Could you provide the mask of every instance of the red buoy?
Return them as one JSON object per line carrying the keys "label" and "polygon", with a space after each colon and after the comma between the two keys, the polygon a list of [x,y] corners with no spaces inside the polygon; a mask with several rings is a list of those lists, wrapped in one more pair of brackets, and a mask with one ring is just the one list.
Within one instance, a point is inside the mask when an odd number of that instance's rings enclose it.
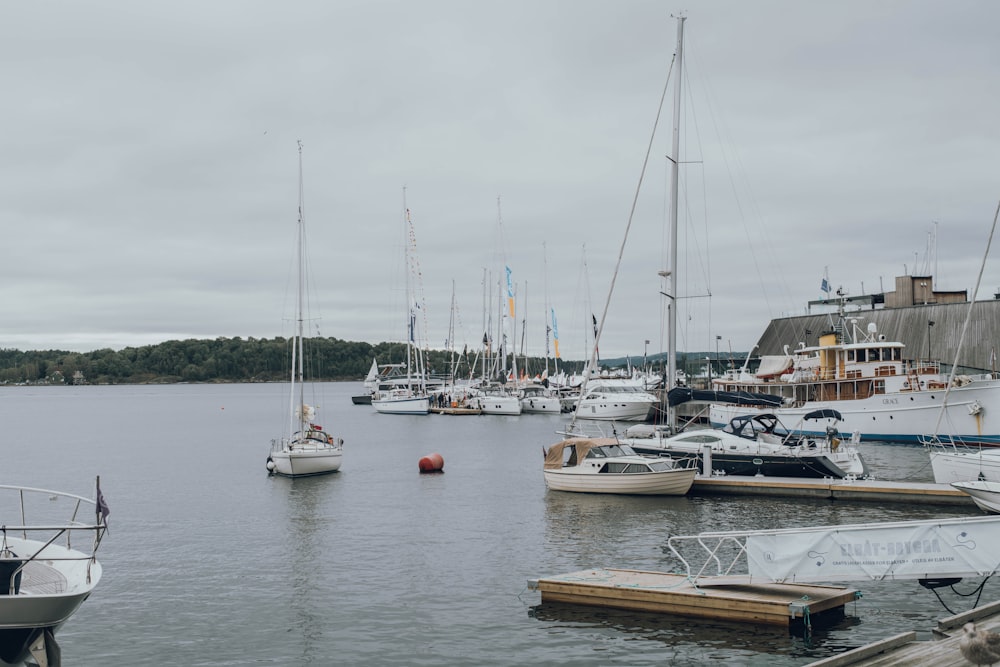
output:
{"label": "red buoy", "polygon": [[421,473],[436,472],[442,472],[444,463],[443,458],[439,453],[433,453],[423,457],[418,461],[419,468]]}

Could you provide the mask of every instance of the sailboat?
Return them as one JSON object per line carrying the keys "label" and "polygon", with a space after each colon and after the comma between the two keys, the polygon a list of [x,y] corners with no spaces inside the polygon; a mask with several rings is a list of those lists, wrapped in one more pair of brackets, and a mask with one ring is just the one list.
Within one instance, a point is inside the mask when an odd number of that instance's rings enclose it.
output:
{"label": "sailboat", "polygon": [[[941,434],[940,423],[946,416],[945,411],[951,404],[955,370],[957,366],[962,344],[969,326],[972,312],[1000,214],[1000,203],[998,203],[976,284],[970,302],[952,369],[952,375],[942,398],[942,404],[934,436],[924,443],[928,449],[935,482],[940,483],[971,482],[975,481],[991,487],[977,490],[981,493],[1000,491],[995,485],[1000,482],[1000,447],[992,446],[986,448],[981,441],[961,436]],[[976,417],[977,422],[981,423],[981,413],[987,410],[977,401],[974,408],[969,408],[969,414]],[[991,373],[991,384],[1000,385],[1000,381]],[[970,490],[959,486],[959,489],[973,495]],[[993,501],[1000,500],[994,496]]]}
{"label": "sailboat", "polygon": [[302,145],[299,141],[299,198],[297,232],[297,304],[296,331],[292,341],[290,384],[290,418],[288,435],[272,440],[270,453],[266,462],[267,470],[273,474],[289,477],[301,477],[332,473],[341,469],[343,441],[327,433],[322,426],[314,423],[316,407],[306,403],[304,368],[304,317],[303,312],[305,277],[305,238],[304,193],[302,173]]}
{"label": "sailboat", "polygon": [[426,415],[430,413],[430,397],[427,385],[427,377],[423,364],[423,358],[419,349],[416,345],[416,309],[421,307],[415,298],[415,290],[411,282],[411,263],[410,246],[414,241],[413,228],[409,210],[406,206],[404,189],[404,219],[406,230],[405,255],[407,311],[407,327],[405,383],[381,384],[372,396],[371,404],[377,412],[385,414]]}
{"label": "sailboat", "polygon": [[[674,385],[678,376],[676,340],[677,327],[676,304],[672,301],[668,307],[668,349],[666,426],[652,428],[642,425],[627,429],[623,437],[616,435],[616,441],[641,454],[656,454],[669,457],[697,456],[701,459],[702,474],[756,475],[761,474],[802,477],[862,477],[867,475],[867,467],[854,442],[842,442],[835,431],[826,431],[823,438],[801,438],[802,425],[789,431],[772,415],[759,415],[760,419],[736,418],[726,428],[694,429],[678,433],[675,410],[678,392],[684,393],[684,400],[695,400],[691,391]],[[658,274],[667,282],[663,294],[676,300],[678,253],[677,235],[680,149],[681,80],[683,51],[683,30],[685,17],[681,16],[678,21],[672,153],[670,158],[671,168],[668,266]],[[806,419],[836,420],[841,417],[833,409],[804,415]],[[594,338],[599,339],[607,312],[605,304],[604,316]],[[577,417],[581,411],[582,399],[577,405]],[[587,396],[586,383],[580,395]],[[710,395],[703,403],[715,398],[713,391]],[[566,431],[574,432],[575,421]],[[611,405],[613,393],[605,399]]]}

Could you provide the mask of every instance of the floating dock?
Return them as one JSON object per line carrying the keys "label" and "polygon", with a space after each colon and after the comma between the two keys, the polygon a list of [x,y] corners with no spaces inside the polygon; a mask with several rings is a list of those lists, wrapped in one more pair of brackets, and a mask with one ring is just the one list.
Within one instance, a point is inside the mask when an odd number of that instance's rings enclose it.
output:
{"label": "floating dock", "polygon": [[972,497],[946,484],[873,480],[786,478],[758,476],[732,476],[696,477],[689,495],[748,495],[802,497],[823,499],[883,502],[898,502],[925,505],[929,504],[975,506]]}
{"label": "floating dock", "polygon": [[529,581],[528,588],[540,591],[542,603],[554,602],[674,614],[683,616],[787,626],[798,620],[811,619],[825,612],[843,612],[843,606],[859,597],[857,590],[836,586],[805,584],[752,583],[748,577],[703,577],[696,580],[685,575],[622,569],[594,569]]}

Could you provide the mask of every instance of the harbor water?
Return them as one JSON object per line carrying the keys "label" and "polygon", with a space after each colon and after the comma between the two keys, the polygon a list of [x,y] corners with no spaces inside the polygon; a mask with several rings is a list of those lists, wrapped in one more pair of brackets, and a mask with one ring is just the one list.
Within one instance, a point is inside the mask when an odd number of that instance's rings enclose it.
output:
{"label": "harbor water", "polygon": [[[285,428],[289,400],[281,384],[45,387],[0,388],[4,449],[3,482],[66,491],[92,498],[97,475],[110,510],[110,532],[98,552],[105,574],[95,592],[58,635],[65,665],[699,665],[716,661],[729,665],[799,666],[905,630],[927,640],[937,619],[1000,598],[996,583],[967,579],[951,589],[927,590],[914,581],[842,582],[863,594],[846,608],[846,618],[808,634],[782,629],[603,609],[542,604],[527,580],[600,567],[679,571],[667,548],[668,537],[712,530],[745,530],[981,515],[976,508],[751,497],[622,497],[548,492],[542,477],[543,448],[556,441],[567,416],[393,416],[350,403],[360,383],[323,384],[316,421],[345,440],[342,471],[330,476],[292,480],[268,476],[264,465],[271,440]],[[926,452],[918,446],[863,444],[863,455],[882,479],[932,481]],[[443,474],[419,474],[418,459],[435,451],[445,458]]]}

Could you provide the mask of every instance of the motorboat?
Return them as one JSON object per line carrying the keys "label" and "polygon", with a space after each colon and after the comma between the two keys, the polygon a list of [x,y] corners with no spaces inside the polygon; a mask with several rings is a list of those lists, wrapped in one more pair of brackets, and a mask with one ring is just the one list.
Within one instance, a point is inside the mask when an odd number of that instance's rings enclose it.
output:
{"label": "motorboat", "polygon": [[392,389],[376,391],[372,398],[371,404],[376,411],[385,414],[410,415],[427,415],[430,411],[431,397],[423,392],[418,392],[406,387],[397,387]]}
{"label": "motorboat", "polygon": [[658,398],[644,389],[642,384],[629,379],[609,379],[600,378],[589,381],[577,402],[575,414],[578,419],[618,421],[645,421],[658,402]]}
{"label": "motorboat", "polygon": [[522,406],[520,398],[505,386],[497,384],[491,384],[480,387],[476,396],[470,400],[472,404],[480,410],[482,414],[495,415],[520,415],[522,411]]}
{"label": "motorboat", "polygon": [[299,147],[299,178],[300,182],[297,232],[298,236],[298,269],[297,328],[292,340],[289,390],[290,396],[288,429],[283,436],[272,440],[270,452],[266,460],[266,467],[269,473],[287,477],[298,477],[320,475],[339,471],[342,462],[343,440],[326,432],[323,427],[315,423],[316,407],[306,403],[304,324],[305,317],[303,309],[305,284],[305,227],[302,182],[302,146],[300,142]]}
{"label": "motorboat", "polygon": [[540,384],[531,383],[526,385],[521,388],[519,393],[520,397],[521,409],[524,413],[560,414],[562,410],[560,399],[556,396],[546,387]]}
{"label": "motorboat", "polygon": [[1000,482],[992,481],[974,480],[966,481],[952,482],[951,486],[971,496],[976,505],[986,512],[1000,514]]}
{"label": "motorboat", "polygon": [[107,518],[110,512],[101,492],[98,479],[96,500],[63,492],[20,486],[0,485],[0,518],[3,526],[0,541],[0,663],[9,664],[58,665],[62,654],[54,636],[92,593],[102,578],[102,566],[96,558],[96,552],[107,530]]}
{"label": "motorboat", "polygon": [[[725,428],[694,428],[672,435],[664,429],[653,425],[636,425],[627,429],[620,441],[642,454],[658,454],[672,457],[698,456],[701,474],[728,475],[815,478],[861,478],[869,476],[867,466],[858,449],[857,442],[842,440],[835,426],[827,425],[822,437],[803,435],[802,426],[788,430],[774,414],[735,416]],[[805,415],[803,420],[837,420],[840,416],[833,410],[824,410]]]}
{"label": "motorboat", "polygon": [[590,493],[650,495],[685,495],[691,487],[698,471],[692,460],[642,456],[626,445],[621,444],[612,439],[568,438],[553,445],[546,451],[543,472],[546,485],[551,490]]}

